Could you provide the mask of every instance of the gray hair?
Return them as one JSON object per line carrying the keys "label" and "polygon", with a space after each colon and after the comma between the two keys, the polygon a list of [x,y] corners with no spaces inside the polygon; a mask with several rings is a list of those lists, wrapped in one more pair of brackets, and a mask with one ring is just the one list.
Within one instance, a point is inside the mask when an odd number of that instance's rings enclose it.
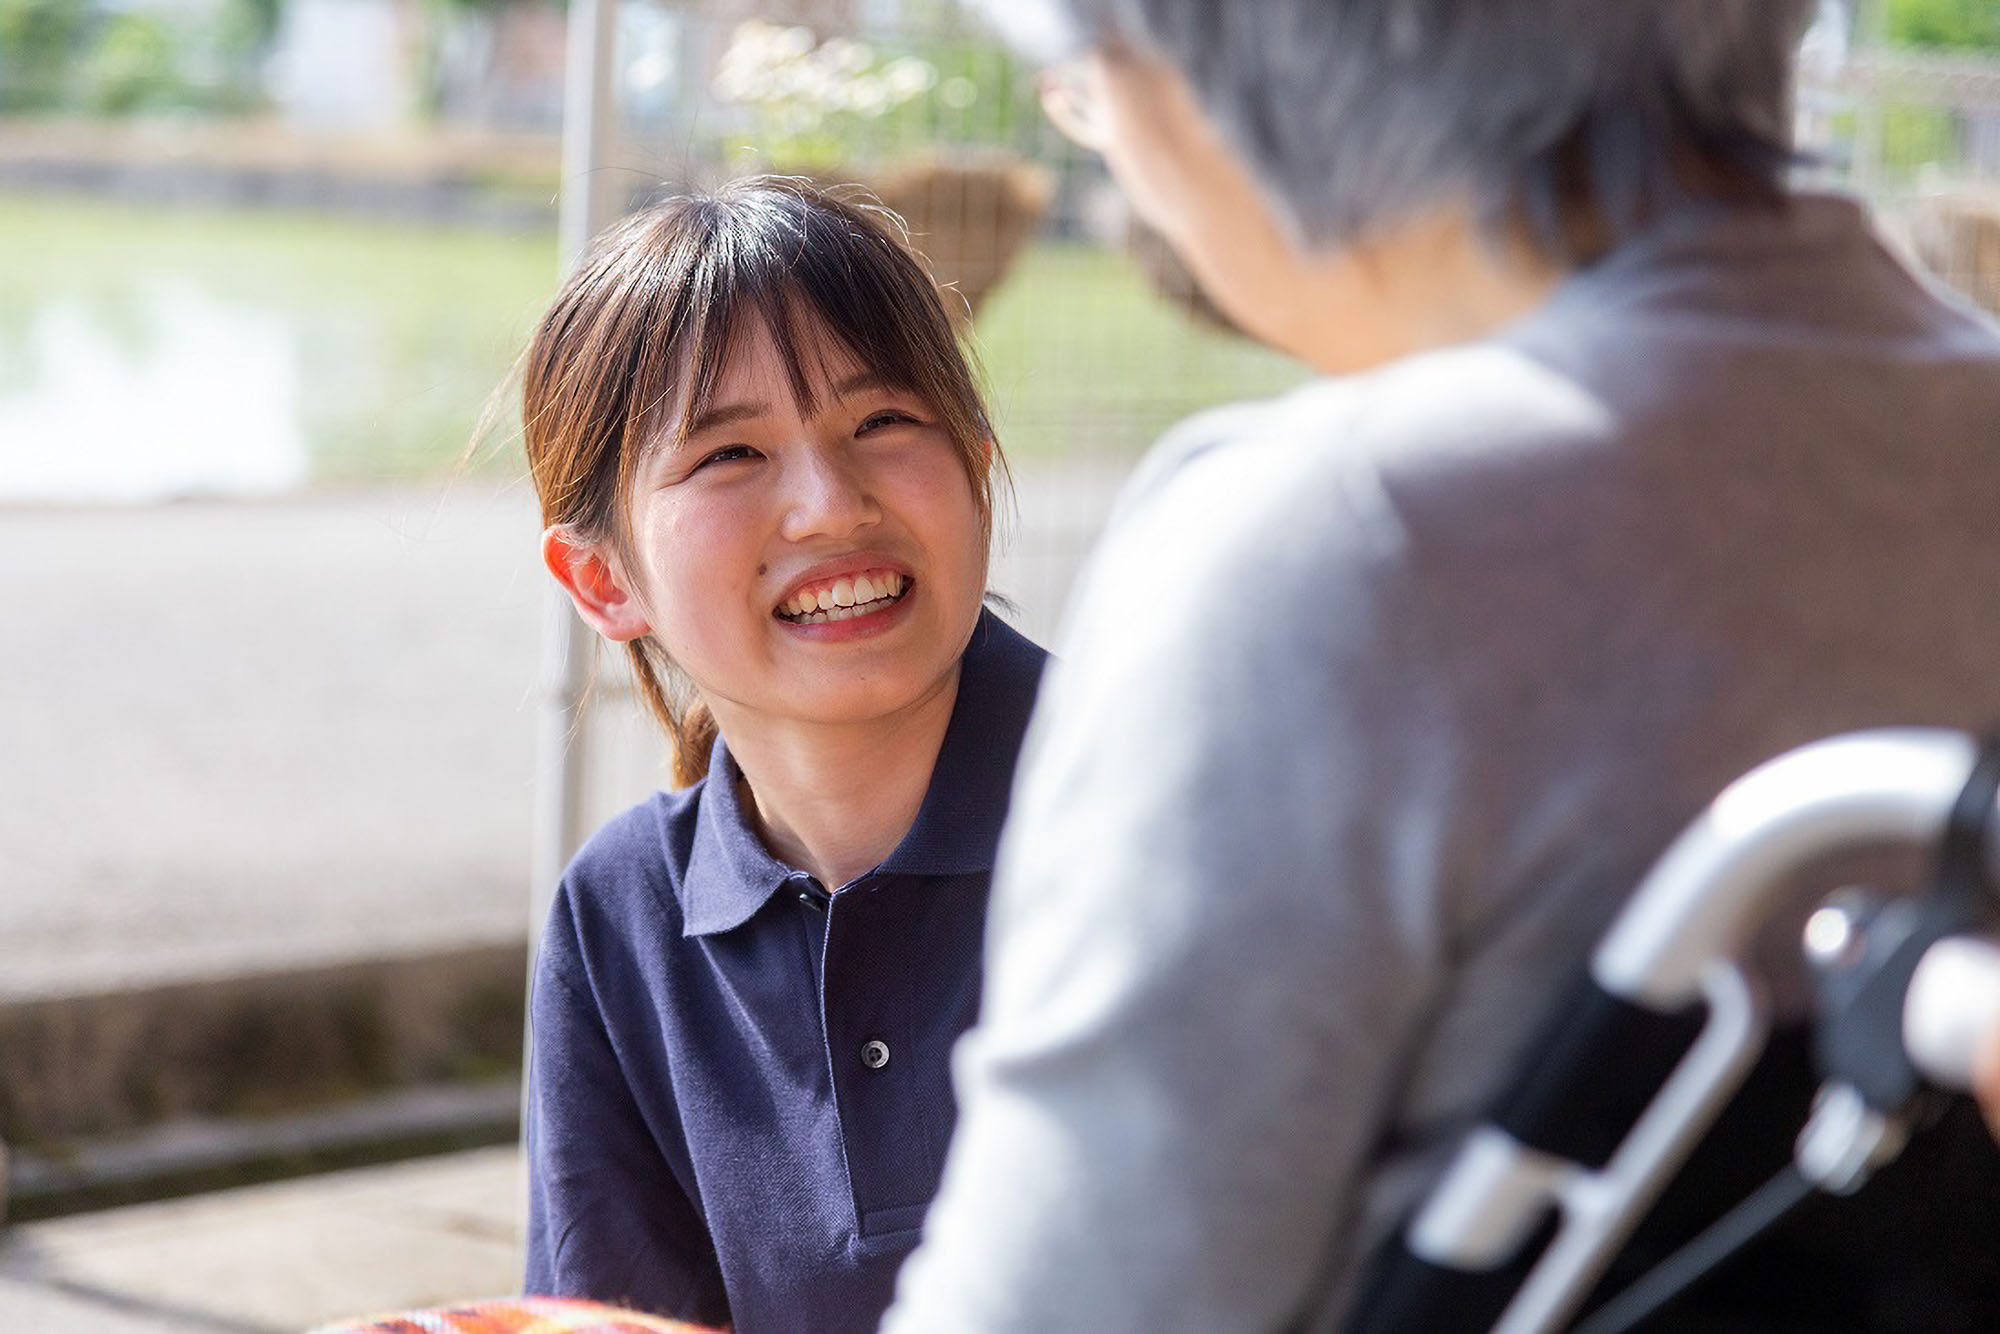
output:
{"label": "gray hair", "polygon": [[1717,181],[1752,196],[1776,200],[1790,161],[1790,62],[1814,0],[1041,0],[989,0],[989,9],[1039,10],[1069,44],[1137,50],[1179,69],[1216,125],[1309,244],[1346,243],[1455,196],[1469,195],[1489,227],[1525,222],[1545,249],[1570,259],[1563,220],[1581,203],[1613,242],[1682,190],[1689,155]]}

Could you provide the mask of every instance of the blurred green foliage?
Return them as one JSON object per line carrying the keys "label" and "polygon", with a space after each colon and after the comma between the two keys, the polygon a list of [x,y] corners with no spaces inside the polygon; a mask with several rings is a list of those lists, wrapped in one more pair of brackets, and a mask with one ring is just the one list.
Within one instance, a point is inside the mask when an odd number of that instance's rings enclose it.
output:
{"label": "blurred green foliage", "polygon": [[1164,429],[1193,412],[1231,401],[1280,393],[1301,383],[1307,374],[1299,364],[1237,336],[1197,323],[1154,291],[1129,256],[1091,244],[1048,241],[1030,246],[979,314],[973,348],[984,365],[997,432],[1005,450],[1019,460],[1094,453],[1133,455],[1145,449]]}
{"label": "blurred green foliage", "polygon": [[0,0],[0,111],[46,110],[61,105],[68,88],[72,66],[85,47],[94,19],[86,0]]}
{"label": "blurred green foliage", "polygon": [[[152,297],[163,281],[196,287],[213,303],[275,320],[298,351],[299,418],[315,480],[336,482],[433,475],[452,469],[557,283],[554,237],[292,215],[119,207],[108,203],[0,197],[0,381],[0,394],[20,392],[54,369],[38,365],[37,326],[51,308],[68,308],[136,366],[174,336]],[[987,373],[997,430],[1007,452],[1022,460],[1087,453],[1136,454],[1173,420],[1218,402],[1280,391],[1304,378],[1298,365],[1251,344],[1195,325],[1150,289],[1126,256],[1093,246],[1046,241],[1030,247],[981,313],[973,343]],[[501,390],[497,423],[479,463],[504,472],[519,468],[509,393]]]}
{"label": "blurred green foliage", "polygon": [[257,69],[275,31],[280,0],[216,0],[208,6],[144,7],[105,4],[100,0],[0,0],[0,112],[78,112],[114,116],[156,111],[226,112],[247,109],[261,101]]}
{"label": "blurred green foliage", "polygon": [[714,123],[724,159],[738,167],[825,172],[852,164],[880,163],[949,146],[952,151],[1031,150],[1043,131],[1030,68],[1001,43],[965,35],[914,36],[913,32],[884,38],[818,40],[806,29],[750,20],[735,27],[710,90],[725,111]]}
{"label": "blurred green foliage", "polygon": [[458,457],[486,400],[504,376],[558,279],[554,238],[278,213],[131,207],[102,202],[0,196],[0,357],[0,393],[17,390],[60,368],[38,366],[37,326],[46,311],[63,307],[79,316],[137,366],[180,332],[164,323],[157,298],[162,283],[194,288],[217,305],[275,319],[297,351],[299,419],[316,479],[337,481],[434,474]]}
{"label": "blurred green foliage", "polygon": [[1892,45],[1921,48],[1995,52],[2000,54],[2000,0],[1884,0],[1885,37]]}
{"label": "blurred green foliage", "polygon": [[[1880,0],[1880,38],[1894,48],[2000,57],[2000,0]],[[1892,179],[1908,179],[1930,168],[1950,168],[1961,162],[1966,151],[1967,112],[1947,106],[1892,103],[1881,109],[1879,163]]]}
{"label": "blurred green foliage", "polygon": [[1907,173],[1931,166],[1955,163],[1961,154],[1959,122],[1949,110],[1934,107],[1905,105],[1890,105],[1882,110],[1880,165],[1891,173]]}
{"label": "blurred green foliage", "polygon": [[130,11],[110,16],[101,27],[98,38],[81,64],[80,79],[89,110],[117,116],[171,105],[178,99],[176,38],[166,22],[158,14]]}

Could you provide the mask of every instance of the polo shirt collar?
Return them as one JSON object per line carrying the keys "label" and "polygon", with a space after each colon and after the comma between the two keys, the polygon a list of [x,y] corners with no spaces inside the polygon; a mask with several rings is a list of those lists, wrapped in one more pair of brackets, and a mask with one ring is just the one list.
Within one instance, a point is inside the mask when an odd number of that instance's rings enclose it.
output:
{"label": "polo shirt collar", "polygon": [[[926,794],[910,831],[875,871],[884,874],[943,876],[991,872],[1017,758],[1045,654],[989,611],[982,611],[963,657],[954,708]],[[803,875],[772,856],[758,836],[744,807],[737,765],[718,736],[704,782],[683,887],[683,935],[696,936],[728,931],[748,921],[774,894]]]}
{"label": "polo shirt collar", "polygon": [[683,936],[695,936],[730,930],[746,921],[797,872],[775,859],[762,843],[743,808],[738,767],[719,736],[715,740],[699,803],[695,830],[683,883]]}

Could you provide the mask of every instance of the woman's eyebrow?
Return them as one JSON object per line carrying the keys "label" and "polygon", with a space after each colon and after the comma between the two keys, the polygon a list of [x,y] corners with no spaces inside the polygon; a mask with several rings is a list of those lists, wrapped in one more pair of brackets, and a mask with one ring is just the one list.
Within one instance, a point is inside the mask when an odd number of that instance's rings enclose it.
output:
{"label": "woman's eyebrow", "polygon": [[[722,427],[768,415],[772,409],[766,401],[738,401],[709,407],[695,416],[686,428],[685,437],[691,438]],[[862,371],[841,381],[832,387],[834,397],[843,399],[866,391],[891,388],[889,382],[876,371]]]}
{"label": "woman's eyebrow", "polygon": [[689,424],[685,433],[689,437],[741,421],[754,419],[768,414],[770,405],[760,402],[736,402],[711,407],[698,414]]}
{"label": "woman's eyebrow", "polygon": [[893,387],[882,375],[874,371],[862,371],[834,385],[834,394],[840,398],[846,398],[865,391],[888,389]]}

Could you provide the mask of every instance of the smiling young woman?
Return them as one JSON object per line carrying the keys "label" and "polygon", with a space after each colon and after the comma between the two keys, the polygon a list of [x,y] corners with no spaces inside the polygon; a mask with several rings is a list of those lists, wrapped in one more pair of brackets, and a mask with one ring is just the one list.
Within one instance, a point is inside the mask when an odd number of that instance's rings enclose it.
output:
{"label": "smiling young woman", "polygon": [[873,1329],[934,1190],[954,1115],[945,1058],[977,1007],[986,892],[1014,764],[1045,656],[983,608],[997,451],[973,379],[932,283],[879,217],[798,182],[760,179],[662,205],[613,229],[555,298],[525,359],[523,432],[544,516],[545,561],[590,626],[627,647],[642,690],[672,738],[679,790],[661,793],[600,830],[566,871],[537,966],[528,1144],[531,1184],[527,1290],[607,1300],[743,1329]]}
{"label": "smiling young woman", "polygon": [[[755,487],[768,510],[791,488],[785,531],[832,546],[841,536],[811,531],[829,524],[868,528],[868,514],[813,513],[815,507],[876,503],[871,492],[850,496],[856,471],[921,444],[933,478],[948,458],[974,518],[955,539],[977,551],[970,578],[974,610],[983,587],[998,455],[973,375],[928,277],[875,216],[796,182],[768,179],[665,203],[615,226],[560,292],[537,333],[525,363],[523,399],[528,456],[544,512],[548,562],[594,627],[627,646],[642,692],[675,741],[676,778],[691,783],[705,771],[714,721],[670,650],[682,645],[650,631],[644,581],[653,568],[636,547],[652,533],[651,557],[675,558],[668,525],[739,503],[737,493]],[[684,609],[704,605],[711,593],[677,589]],[[907,423],[867,420],[884,411],[909,417]],[[716,505],[675,504],[697,495],[715,497]],[[772,441],[789,426],[794,438],[780,449]],[[853,439],[828,449],[828,432]]]}

